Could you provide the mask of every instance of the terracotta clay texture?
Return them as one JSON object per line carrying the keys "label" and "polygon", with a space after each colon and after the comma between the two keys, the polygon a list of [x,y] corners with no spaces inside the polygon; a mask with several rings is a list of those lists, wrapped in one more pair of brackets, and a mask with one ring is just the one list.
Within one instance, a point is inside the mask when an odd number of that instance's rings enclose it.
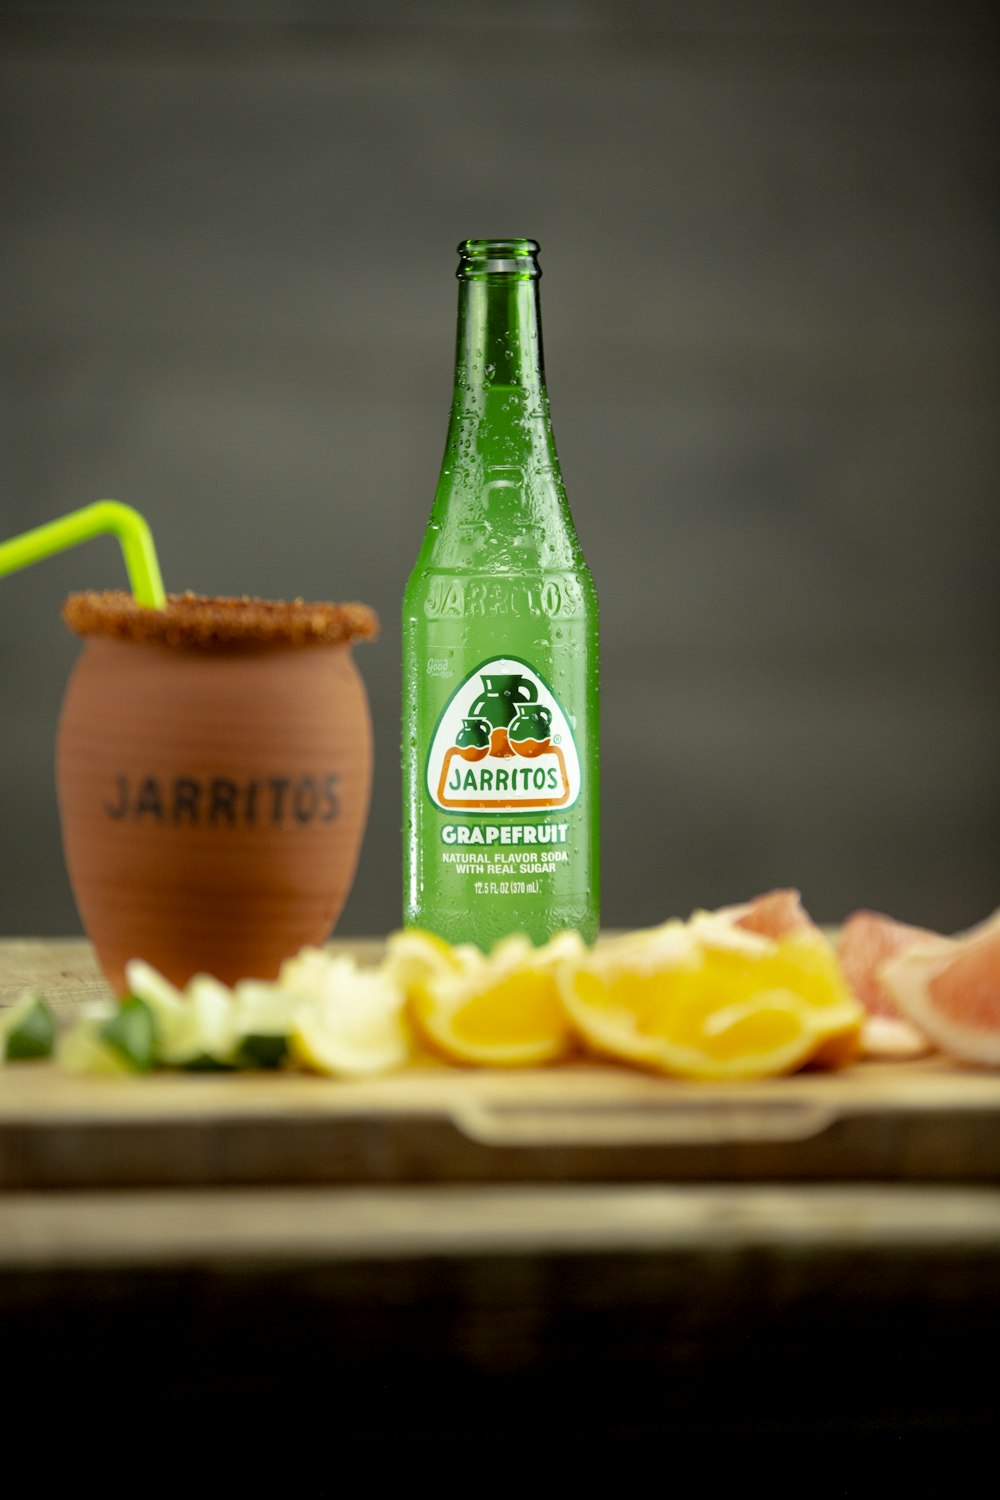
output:
{"label": "terracotta clay texture", "polygon": [[[245,977],[273,978],[285,957],[327,938],[350,891],[366,823],[372,772],[372,736],[366,692],[351,655],[351,636],[375,631],[369,611],[370,630],[347,628],[342,639],[303,642],[294,632],[256,644],[252,629],[223,641],[185,630],[174,631],[175,644],[132,638],[88,621],[86,645],[67,686],[57,741],[57,782],[66,861],[82,920],[113,990],[124,993],[123,965],[132,957],[143,957],[179,985],[203,971],[231,984]],[[174,609],[193,609],[199,601],[171,601]]]}

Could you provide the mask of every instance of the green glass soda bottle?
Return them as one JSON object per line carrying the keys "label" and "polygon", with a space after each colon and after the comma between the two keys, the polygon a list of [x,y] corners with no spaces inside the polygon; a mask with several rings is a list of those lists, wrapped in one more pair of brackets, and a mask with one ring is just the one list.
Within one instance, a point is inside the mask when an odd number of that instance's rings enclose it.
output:
{"label": "green glass soda bottle", "polygon": [[568,506],[554,442],[543,365],[539,300],[538,244],[530,239],[472,239],[460,244],[458,332],[454,392],[444,460],[428,528],[405,593],[403,620],[404,921],[455,942],[470,941],[487,950],[506,933],[526,933],[536,944],[569,927],[594,940],[599,920],[598,609],[593,581],[582,555]]}

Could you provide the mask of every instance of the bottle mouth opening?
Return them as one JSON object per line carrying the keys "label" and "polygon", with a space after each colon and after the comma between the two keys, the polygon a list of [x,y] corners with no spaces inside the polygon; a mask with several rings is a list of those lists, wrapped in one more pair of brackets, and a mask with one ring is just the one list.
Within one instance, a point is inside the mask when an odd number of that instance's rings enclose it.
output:
{"label": "bottle mouth opening", "polygon": [[457,247],[460,260],[456,275],[465,279],[483,279],[494,276],[512,276],[535,280],[542,274],[536,258],[539,251],[539,242],[528,238],[478,238],[464,240]]}

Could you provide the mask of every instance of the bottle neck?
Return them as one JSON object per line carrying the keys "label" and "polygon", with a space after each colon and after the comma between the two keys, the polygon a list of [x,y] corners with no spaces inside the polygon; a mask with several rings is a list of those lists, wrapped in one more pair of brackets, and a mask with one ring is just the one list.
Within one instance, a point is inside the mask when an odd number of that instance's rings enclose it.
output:
{"label": "bottle neck", "polygon": [[530,279],[519,275],[497,275],[460,281],[455,378],[447,450],[453,465],[472,469],[479,484],[487,484],[505,471],[525,484],[548,476],[560,484],[543,361],[537,274]]}
{"label": "bottle neck", "polygon": [[454,393],[443,465],[422,557],[444,566],[510,571],[575,566],[578,549],[559,470],[544,375],[535,245],[534,241],[467,241],[460,247],[458,328]]}
{"label": "bottle neck", "polygon": [[454,410],[476,417],[487,415],[494,404],[504,412],[537,421],[549,415],[543,364],[538,279],[506,275],[460,281],[454,400]]}

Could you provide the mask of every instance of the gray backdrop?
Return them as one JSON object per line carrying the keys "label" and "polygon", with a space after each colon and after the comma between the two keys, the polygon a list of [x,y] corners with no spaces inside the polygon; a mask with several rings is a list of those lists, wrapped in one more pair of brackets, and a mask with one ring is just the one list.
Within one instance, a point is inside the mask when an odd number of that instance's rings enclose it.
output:
{"label": "gray backdrop", "polygon": [[[637,924],[794,882],[823,921],[865,904],[950,930],[982,918],[998,900],[994,577],[997,557],[997,114],[990,6],[952,1],[562,3],[7,4],[0,8],[0,535],[105,495],[131,500],[150,516],[170,588],[368,600],[384,618],[382,641],[357,652],[374,703],[378,776],[368,838],[342,931],[380,932],[399,920],[399,599],[427,517],[446,429],[453,346],[455,243],[466,235],[523,233],[541,239],[548,374],[564,475],[603,606],[605,921]],[[57,616],[69,588],[122,583],[112,542],[0,582],[0,931],[48,934],[78,930],[61,858],[52,787],[52,742],[62,687],[77,649]]]}

